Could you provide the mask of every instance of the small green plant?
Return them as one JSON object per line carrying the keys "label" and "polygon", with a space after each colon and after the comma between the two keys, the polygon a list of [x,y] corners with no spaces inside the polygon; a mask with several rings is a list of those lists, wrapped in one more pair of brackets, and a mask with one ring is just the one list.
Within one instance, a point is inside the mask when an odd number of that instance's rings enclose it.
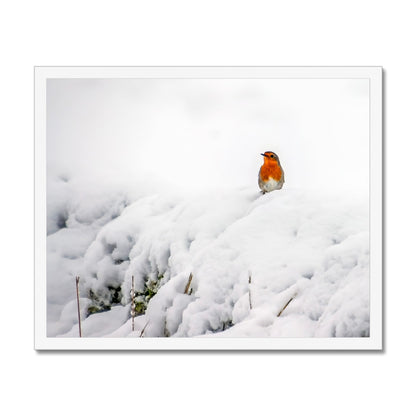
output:
{"label": "small green plant", "polygon": [[107,311],[111,309],[112,305],[121,303],[121,287],[108,286],[103,290],[95,292],[91,288],[88,293],[88,297],[91,302],[87,310],[87,316],[93,314]]}
{"label": "small green plant", "polygon": [[[89,306],[87,309],[87,316],[97,313],[108,311],[115,305],[120,304],[122,300],[122,286],[113,286],[109,285],[103,289],[95,290],[90,289],[88,293],[88,297],[91,301]],[[151,299],[157,292],[161,285],[161,281],[164,276],[159,274],[156,279],[148,277],[145,281],[144,288],[142,291],[133,290],[134,296],[132,296],[134,307],[132,311],[134,310],[134,316],[140,315],[144,314]]]}
{"label": "small green plant", "polygon": [[135,316],[144,314],[147,308],[149,302],[157,292],[161,285],[161,281],[164,276],[160,275],[154,280],[148,278],[145,282],[143,291],[135,291],[133,299],[134,299],[134,306]]}

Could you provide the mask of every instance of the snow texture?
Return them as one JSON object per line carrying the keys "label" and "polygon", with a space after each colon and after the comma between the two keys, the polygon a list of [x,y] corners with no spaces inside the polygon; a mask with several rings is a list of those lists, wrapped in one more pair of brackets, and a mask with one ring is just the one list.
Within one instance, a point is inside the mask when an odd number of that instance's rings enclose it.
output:
{"label": "snow texture", "polygon": [[[81,315],[83,336],[96,337],[194,337],[198,336],[223,337],[358,337],[369,336],[370,327],[369,306],[369,208],[367,203],[346,194],[333,195],[307,190],[285,188],[264,195],[252,188],[246,188],[188,193],[165,190],[159,194],[136,184],[138,188],[105,185],[93,186],[62,176],[48,179],[47,295],[48,319],[48,336],[77,337],[78,333],[75,276],[80,276]],[[135,332],[131,328],[131,276],[135,278],[135,291],[143,293],[152,282],[157,291],[149,300],[143,313],[135,317]],[[106,306],[97,313],[92,313],[91,307],[98,304]],[[188,292],[184,294],[191,272],[192,278]]]}

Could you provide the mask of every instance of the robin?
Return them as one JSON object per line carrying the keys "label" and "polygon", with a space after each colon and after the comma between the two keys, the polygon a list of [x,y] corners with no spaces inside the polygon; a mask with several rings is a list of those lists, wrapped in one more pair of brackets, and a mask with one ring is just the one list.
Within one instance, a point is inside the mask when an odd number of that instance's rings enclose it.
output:
{"label": "robin", "polygon": [[284,181],[284,172],[280,164],[279,158],[274,152],[268,151],[261,154],[264,158],[264,162],[260,169],[258,179],[258,183],[261,190],[263,194],[270,192],[274,190],[278,190],[282,188]]}

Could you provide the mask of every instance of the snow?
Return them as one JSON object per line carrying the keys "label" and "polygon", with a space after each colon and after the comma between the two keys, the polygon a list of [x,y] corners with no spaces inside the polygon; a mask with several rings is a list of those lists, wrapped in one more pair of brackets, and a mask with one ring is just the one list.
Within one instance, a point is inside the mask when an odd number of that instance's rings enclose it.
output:
{"label": "snow", "polygon": [[[370,327],[369,306],[369,208],[367,199],[346,192],[332,193],[288,187],[263,195],[255,187],[247,187],[186,192],[171,189],[158,192],[139,183],[95,184],[82,182],[75,178],[54,176],[49,179],[47,256],[48,308],[48,337],[78,337],[75,283],[75,276],[80,276],[80,286],[83,336],[90,337],[199,337],[356,337],[369,336]],[[135,317],[135,332],[131,330],[130,303],[131,276],[135,279],[135,290],[143,293],[150,281],[157,285],[157,293],[149,300],[145,313]],[[89,314],[88,309],[94,302],[94,297],[108,305],[102,312]],[[191,272],[192,278],[188,293],[184,293]],[[114,291],[120,287],[120,298],[114,299]]]}

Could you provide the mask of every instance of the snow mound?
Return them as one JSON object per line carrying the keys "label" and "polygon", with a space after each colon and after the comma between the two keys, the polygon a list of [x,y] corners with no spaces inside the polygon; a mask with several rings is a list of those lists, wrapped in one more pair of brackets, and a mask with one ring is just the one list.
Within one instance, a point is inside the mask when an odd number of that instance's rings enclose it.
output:
{"label": "snow mound", "polygon": [[[328,196],[301,190],[285,189],[264,195],[247,188],[189,195],[169,192],[128,197],[120,192],[98,192],[88,196],[70,187],[70,182],[56,181],[48,212],[48,336],[78,336],[78,326],[75,305],[75,276],[80,275],[83,336],[113,336],[183,337],[206,336],[239,337],[369,337],[369,219],[368,204],[342,197]],[[132,333],[130,318],[132,276],[134,276],[138,315]]]}

